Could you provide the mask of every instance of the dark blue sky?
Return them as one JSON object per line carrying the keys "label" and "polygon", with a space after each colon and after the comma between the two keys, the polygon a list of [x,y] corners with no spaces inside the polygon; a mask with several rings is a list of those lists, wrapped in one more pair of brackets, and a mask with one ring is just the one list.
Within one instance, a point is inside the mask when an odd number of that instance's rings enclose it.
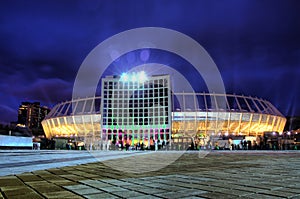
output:
{"label": "dark blue sky", "polygon": [[273,104],[285,115],[300,115],[300,93],[299,89],[300,81],[300,2],[296,0],[239,0],[185,1],[149,0],[123,1],[119,0],[85,1],[65,0],[61,1],[19,0],[15,1],[1,1],[0,8],[0,122],[8,122],[17,120],[17,107],[23,101],[40,101],[43,105],[52,106],[58,102],[71,98],[73,84],[77,71],[87,54],[97,45],[109,37],[122,31],[138,27],[155,26],[173,29],[181,32],[191,37],[200,43],[208,52],[214,60],[222,75],[227,92],[255,96],[268,100]]}

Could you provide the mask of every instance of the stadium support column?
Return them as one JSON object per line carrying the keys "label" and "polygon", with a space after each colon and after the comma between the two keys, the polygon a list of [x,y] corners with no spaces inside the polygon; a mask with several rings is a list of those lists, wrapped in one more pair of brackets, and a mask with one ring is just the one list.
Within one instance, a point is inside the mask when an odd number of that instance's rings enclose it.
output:
{"label": "stadium support column", "polygon": [[150,130],[152,129],[148,129],[148,149],[150,149]]}
{"label": "stadium support column", "polygon": [[120,137],[119,143],[121,144],[121,141],[123,144],[124,137],[124,133],[126,129],[125,127],[124,127],[121,132]]}
{"label": "stadium support column", "polygon": [[131,142],[131,146],[134,146],[134,142],[135,138],[134,139],[135,135],[135,129],[133,127],[131,138],[132,139]]}
{"label": "stadium support column", "polygon": [[[253,113],[250,114],[249,127],[248,133],[250,136],[251,130],[252,125]],[[256,138],[258,136],[256,131]]]}
{"label": "stadium support column", "polygon": [[139,143],[140,139],[140,135],[142,130],[141,129],[140,127],[137,131],[137,136],[136,141],[137,139],[137,145]]}
{"label": "stadium support column", "polygon": [[243,113],[240,113],[239,122],[238,128],[238,132],[241,132],[241,123],[242,121]]}

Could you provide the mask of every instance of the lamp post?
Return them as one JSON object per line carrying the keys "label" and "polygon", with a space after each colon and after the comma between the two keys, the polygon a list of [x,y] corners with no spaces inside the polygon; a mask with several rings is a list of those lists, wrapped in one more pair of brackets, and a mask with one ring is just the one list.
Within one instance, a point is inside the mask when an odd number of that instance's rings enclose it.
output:
{"label": "lamp post", "polygon": [[[287,133],[289,140],[290,138],[291,132],[289,130]],[[290,147],[291,146],[287,147],[290,148]],[[289,144],[290,144],[290,143],[289,142]]]}

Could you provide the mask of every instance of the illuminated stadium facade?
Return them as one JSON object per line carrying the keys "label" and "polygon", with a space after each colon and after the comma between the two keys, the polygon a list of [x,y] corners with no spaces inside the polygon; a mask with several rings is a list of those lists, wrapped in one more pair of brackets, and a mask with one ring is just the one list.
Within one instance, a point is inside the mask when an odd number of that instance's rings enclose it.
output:
{"label": "illuminated stadium facade", "polygon": [[265,100],[241,95],[206,93],[173,93],[170,84],[170,75],[160,75],[147,77],[144,72],[133,74],[124,74],[121,76],[109,76],[102,79],[101,96],[83,98],[60,103],[55,106],[42,122],[43,127],[47,138],[56,137],[84,137],[86,143],[87,142],[130,139],[132,145],[138,141],[144,139],[167,140],[178,137],[234,135],[256,136],[264,134],[262,132],[271,131],[282,132],[286,121],[285,117],[269,102]]}
{"label": "illuminated stadium facade", "polygon": [[105,140],[112,139],[112,135],[124,140],[124,136],[131,137],[133,141],[152,137],[156,139],[162,139],[166,140],[170,137],[171,119],[171,106],[170,75],[146,77],[145,72],[130,75],[124,74],[120,77],[107,77],[102,79],[101,100],[100,112],[102,113],[101,122],[101,127],[102,131],[101,137],[105,139]]}

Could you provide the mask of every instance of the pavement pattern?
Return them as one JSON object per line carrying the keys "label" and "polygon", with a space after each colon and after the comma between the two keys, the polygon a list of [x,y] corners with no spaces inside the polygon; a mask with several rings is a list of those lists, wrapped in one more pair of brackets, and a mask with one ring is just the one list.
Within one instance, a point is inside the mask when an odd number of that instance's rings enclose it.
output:
{"label": "pavement pattern", "polygon": [[[0,193],[0,198],[117,198],[240,198],[300,198],[300,151],[212,151],[203,156],[199,155],[199,152],[187,152],[174,162],[159,170],[150,172],[141,172],[155,164],[164,164],[163,160],[175,152],[161,152],[159,162],[152,153],[120,152],[103,152],[102,158],[96,160],[89,156],[87,152],[55,152],[47,152],[49,158],[45,159],[46,152],[23,152],[10,153],[0,152],[0,159],[7,160],[6,162],[0,162]],[[131,162],[130,168],[137,168],[140,170],[134,173],[125,169],[119,170],[107,165],[117,165],[126,167]],[[6,166],[13,170],[20,169],[13,175],[1,172]],[[21,172],[22,164],[31,167],[31,171]],[[56,168],[44,168],[40,165],[50,165]],[[39,165],[37,156],[42,157]],[[37,158],[30,164],[31,157]],[[43,170],[36,170],[34,164]],[[58,161],[55,165],[51,165],[53,161]],[[8,156],[19,157],[13,159]],[[138,162],[135,157],[139,157]],[[64,165],[69,164],[73,166]]]}

